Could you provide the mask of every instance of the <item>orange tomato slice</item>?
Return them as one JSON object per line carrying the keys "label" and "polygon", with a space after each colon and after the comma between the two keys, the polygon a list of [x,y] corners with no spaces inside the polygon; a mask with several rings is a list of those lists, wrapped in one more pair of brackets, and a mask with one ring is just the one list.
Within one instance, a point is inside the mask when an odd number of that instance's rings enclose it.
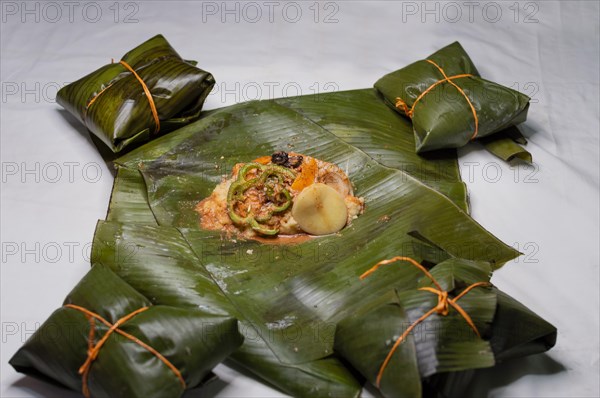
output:
{"label": "orange tomato slice", "polygon": [[291,188],[299,192],[308,186],[314,183],[315,177],[317,173],[317,163],[314,158],[305,156],[301,167],[302,167],[301,173],[297,176],[293,183],[292,182]]}

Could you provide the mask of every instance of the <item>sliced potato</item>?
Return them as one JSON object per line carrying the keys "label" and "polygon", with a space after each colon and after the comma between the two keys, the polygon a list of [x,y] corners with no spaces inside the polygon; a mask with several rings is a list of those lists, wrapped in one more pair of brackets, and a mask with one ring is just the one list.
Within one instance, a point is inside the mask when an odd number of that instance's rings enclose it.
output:
{"label": "sliced potato", "polygon": [[292,215],[302,230],[313,235],[322,235],[331,234],[339,231],[346,225],[348,212],[344,199],[340,193],[335,189],[323,183],[315,183],[305,188],[295,199],[292,210]]}

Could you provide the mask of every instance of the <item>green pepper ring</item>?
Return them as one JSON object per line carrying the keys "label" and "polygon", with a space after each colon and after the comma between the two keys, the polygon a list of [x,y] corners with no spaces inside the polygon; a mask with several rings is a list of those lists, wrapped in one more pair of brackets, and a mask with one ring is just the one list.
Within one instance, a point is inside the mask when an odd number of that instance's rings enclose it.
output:
{"label": "green pepper ring", "polygon": [[[272,164],[264,165],[257,163],[248,163],[239,171],[237,180],[232,183],[228,191],[227,198],[227,207],[229,216],[234,223],[240,225],[248,225],[254,230],[265,235],[276,235],[280,229],[271,229],[261,224],[271,219],[274,214],[282,212],[288,209],[293,201],[290,193],[286,188],[282,189],[280,193],[284,195],[285,201],[282,205],[273,207],[265,216],[255,216],[251,210],[248,215],[244,217],[239,216],[234,209],[236,202],[244,200],[244,194],[247,190],[260,184],[264,184],[270,176],[276,176],[280,183],[283,182],[283,177],[296,178],[296,173],[288,168]],[[259,169],[262,173],[257,177],[249,180],[245,179],[249,171]]]}

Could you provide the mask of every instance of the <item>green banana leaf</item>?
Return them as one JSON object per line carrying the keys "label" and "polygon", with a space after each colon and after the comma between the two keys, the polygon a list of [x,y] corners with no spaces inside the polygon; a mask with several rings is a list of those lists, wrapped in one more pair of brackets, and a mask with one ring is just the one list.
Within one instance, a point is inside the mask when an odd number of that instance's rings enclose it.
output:
{"label": "green banana leaf", "polygon": [[[109,267],[118,275],[155,304],[166,305],[194,309],[198,308],[205,312],[220,315],[229,314],[240,320],[240,331],[245,337],[244,344],[229,357],[232,361],[288,394],[301,397],[323,396],[340,397],[358,397],[361,387],[349,370],[336,358],[332,356],[298,365],[287,365],[280,363],[263,339],[235,308],[206,272],[179,232],[174,228],[142,223],[148,220],[141,217],[142,224],[134,224],[128,216],[128,223],[110,222],[98,222],[92,253],[92,262]],[[110,214],[122,214],[122,212],[113,213],[116,207],[112,205]],[[115,183],[115,189],[123,187]],[[146,191],[140,191],[141,197]]]}
{"label": "green banana leaf", "polygon": [[[144,307],[148,309],[119,324],[116,332],[109,335],[91,364],[86,384],[92,397],[179,397],[186,389],[198,386],[213,368],[242,344],[243,338],[238,332],[237,320],[227,315],[216,315],[196,309],[185,309],[160,305],[156,306],[113,273],[109,268],[95,265],[66,298],[65,305],[76,305],[97,314],[113,325],[124,316]],[[78,371],[88,357],[89,344],[98,345],[110,328],[97,320],[93,325],[96,334],[90,335],[91,322],[88,315],[74,308],[64,306],[54,312],[50,317],[12,358],[9,362],[17,371],[55,381],[71,389],[82,391],[84,383]],[[172,369],[147,349],[120,334],[119,330],[129,334],[147,344],[161,354],[181,373],[185,386],[180,381]]]}
{"label": "green banana leaf", "polygon": [[175,129],[198,119],[204,101],[216,82],[211,74],[196,67],[194,61],[183,60],[162,35],[157,35],[125,54],[122,59],[138,74],[148,88],[158,112],[159,126],[156,125],[149,102],[142,85],[133,74],[119,62],[106,65],[61,89],[57,94],[57,102],[73,115],[116,153],[128,146],[147,141],[158,135]]}
{"label": "green banana leaf", "polygon": [[[495,318],[491,326],[489,341],[494,354],[496,365],[506,360],[542,353],[550,349],[556,344],[557,334],[556,328],[514,299],[494,287],[492,291],[496,294],[497,305]],[[465,396],[472,382],[478,378],[483,369],[472,369],[464,371],[439,373],[425,379],[423,387],[424,396],[447,398],[460,397]]]}
{"label": "green banana leaf", "polygon": [[528,143],[521,133],[517,126],[512,126],[496,134],[481,138],[480,141],[486,150],[503,160],[509,162],[515,159],[519,159],[528,163],[533,163],[532,155],[518,144],[524,145]]}
{"label": "green banana leaf", "polygon": [[138,170],[134,170],[125,168],[118,168],[113,186],[106,219],[108,221],[113,221],[128,222],[144,224],[156,225],[156,220],[151,210],[148,205],[146,187],[142,177]]}
{"label": "green banana leaf", "polygon": [[[489,342],[476,336],[458,312],[452,310],[448,316],[433,315],[421,322],[400,346],[382,376],[380,389],[384,396],[395,397],[410,397],[419,396],[422,388],[420,380],[437,373],[462,371],[468,369],[491,367],[496,362]],[[375,385],[381,365],[398,336],[427,311],[436,306],[438,297],[429,292],[410,290],[394,294],[378,306],[367,305],[339,323],[335,340],[335,349]],[[458,259],[449,259],[432,268],[431,273],[445,291],[459,293],[459,286],[482,281],[487,282],[492,274],[488,263],[466,261]],[[497,303],[495,294],[482,288],[470,292],[460,300],[459,304],[471,318],[480,333],[484,335],[493,321]],[[423,278],[418,286],[432,286],[428,278]],[[438,360],[431,360],[433,355]]]}
{"label": "green banana leaf", "polygon": [[[356,280],[356,275],[373,261],[374,255],[388,257],[402,253],[411,255],[413,239],[408,233],[415,230],[455,256],[491,262],[495,269],[517,255],[516,251],[500,242],[477,224],[464,212],[444,196],[401,171],[383,166],[296,112],[271,102],[254,102],[223,109],[179,131],[186,138],[180,141],[169,139],[155,141],[149,148],[149,153],[157,153],[157,146],[166,145],[158,159],[139,162],[141,158],[147,158],[143,147],[118,162],[124,166],[139,167],[146,181],[150,206],[159,224],[182,228],[182,232],[205,267],[220,286],[227,286],[224,292],[261,334],[270,337],[268,344],[282,362],[301,363],[331,355],[334,331],[329,327],[358,305],[350,297],[362,297],[366,300],[379,294],[379,289],[366,288]],[[199,230],[197,216],[193,209],[195,203],[209,194],[222,177],[218,161],[231,165],[288,147],[288,143],[295,150],[341,165],[347,169],[358,195],[366,197],[367,212],[338,235],[311,240],[295,246],[286,252],[254,241],[224,241],[218,232]],[[378,288],[390,289],[404,280],[403,290],[414,286],[415,272],[411,270],[395,270],[397,281],[382,272]],[[288,335],[296,328],[303,330],[296,339],[290,339]],[[310,295],[310,291],[323,291],[318,295]],[[290,327],[285,319],[295,319]],[[384,216],[390,219],[386,222],[380,221]]]}
{"label": "green banana leaf", "polygon": [[[525,121],[529,105],[529,97],[517,91],[481,78],[471,59],[459,43],[455,42],[432,54],[425,60],[418,61],[399,70],[389,73],[376,82],[375,86],[381,93],[390,107],[403,114],[408,110],[413,109],[411,116],[416,144],[416,152],[421,153],[443,148],[457,148],[465,145],[474,138],[483,138]],[[420,98],[422,93],[445,77],[437,66],[441,68],[447,77],[468,74],[472,76],[451,79],[452,84],[446,82],[436,85]],[[399,97],[407,106],[396,106]],[[470,100],[468,101],[456,87],[451,84],[458,86]],[[470,103],[475,110],[478,122],[476,123]],[[434,61],[436,66],[426,60]]]}
{"label": "green banana leaf", "polygon": [[[94,244],[95,248],[109,246],[115,248],[114,252],[119,252],[118,246],[132,245],[138,249],[128,257],[116,255],[103,257],[108,263],[118,258],[113,264],[119,274],[131,283],[146,289],[146,294],[169,304],[185,303],[187,295],[180,299],[171,297],[169,292],[181,291],[180,286],[193,285],[194,275],[183,276],[177,275],[183,265],[171,264],[163,258],[166,247],[181,248],[181,244],[173,245],[165,234],[167,227],[154,227],[150,229],[140,225],[112,225],[116,223],[99,223]],[[339,383],[338,374],[323,366],[329,360],[337,369],[341,364],[332,357],[300,365],[295,368],[279,363],[265,344],[249,346],[248,342],[257,342],[259,336],[254,332],[249,332],[241,348],[231,356],[234,360],[289,394],[296,396],[325,396],[314,391],[325,391],[320,385],[326,381]],[[554,345],[556,330],[550,325],[518,303],[496,289],[492,289],[497,295],[497,308],[490,340],[496,360],[501,360],[508,354],[524,355],[545,351]],[[365,344],[372,334],[361,329],[346,328],[348,321],[344,320],[339,324],[336,336],[336,349],[367,377],[361,366],[378,367],[381,362],[370,357],[370,353],[377,352]],[[471,282],[489,279],[490,268],[486,264],[450,261],[445,261],[442,269],[435,267],[432,272],[445,289],[452,290],[460,283],[454,274],[462,275],[462,281]],[[423,380],[426,396],[443,392],[449,396],[459,396],[475,374],[468,371],[441,372]],[[411,365],[413,373],[404,368],[399,374],[390,367],[389,372],[396,378],[401,375],[402,387],[390,395],[397,396],[403,391],[409,396],[417,396],[421,383],[415,360]],[[372,326],[376,332],[385,327],[390,329],[390,337],[407,327],[408,321],[399,320],[399,327],[394,327],[394,322],[372,323],[359,317],[361,326]],[[474,357],[481,366],[489,366],[490,350],[487,343],[483,342],[481,347],[474,345],[472,349],[479,354]],[[468,301],[462,301],[463,305],[472,316],[481,330],[487,330],[488,317],[483,325]],[[170,249],[169,256],[189,257],[189,250]],[[350,347],[350,351],[358,356],[358,360],[352,361],[343,350],[344,345]],[[143,184],[138,184],[138,197],[142,203],[145,195]],[[424,334],[428,336],[439,327],[426,326]],[[164,275],[175,275],[174,282],[165,282]],[[308,367],[314,368],[314,373],[307,375],[306,371],[297,368]],[[487,303],[488,314],[490,301],[476,298],[474,303]],[[413,345],[402,345],[401,349],[414,351]],[[156,261],[144,254],[149,252],[161,259]],[[209,285],[197,289],[200,293],[211,289]],[[398,305],[387,310],[394,312],[402,311]],[[112,202],[109,214],[118,214]],[[407,353],[403,353],[397,360],[407,361]],[[464,347],[458,346],[462,349],[457,359],[464,358]],[[337,396],[351,396],[346,392],[329,395]],[[98,251],[94,250],[94,260],[99,262]],[[520,353],[513,350],[516,343],[520,348]],[[449,361],[446,366],[456,366],[456,362]],[[115,190],[124,185],[115,183]],[[355,339],[348,332],[355,330]],[[440,254],[428,258],[443,258]],[[199,300],[207,295],[199,293]],[[419,352],[428,352],[427,346]],[[456,330],[456,325],[450,325],[452,330]],[[265,363],[265,357],[272,360]],[[344,369],[342,375],[349,375]],[[383,342],[387,338],[375,340]],[[128,196],[135,201],[133,194]],[[484,351],[487,355],[478,355]],[[157,270],[156,264],[161,264]]]}
{"label": "green banana leaf", "polygon": [[[407,315],[403,308],[398,302],[398,298],[394,291],[382,296],[382,303],[373,302],[359,309],[355,313],[338,324],[335,339],[335,350],[350,362],[354,368],[364,375],[371,383],[376,384],[377,377],[380,367],[385,359],[393,343],[398,337],[400,333],[410,325]],[[404,397],[418,397],[422,395],[422,384],[418,366],[416,350],[412,335],[409,335],[406,342],[400,345],[392,358],[383,375],[379,389],[385,396]]]}

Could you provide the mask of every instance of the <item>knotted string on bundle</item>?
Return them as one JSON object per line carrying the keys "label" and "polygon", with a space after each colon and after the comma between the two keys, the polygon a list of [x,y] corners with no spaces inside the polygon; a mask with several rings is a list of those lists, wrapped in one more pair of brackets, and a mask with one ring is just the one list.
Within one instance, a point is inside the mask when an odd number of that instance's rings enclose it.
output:
{"label": "knotted string on bundle", "polygon": [[435,87],[440,84],[447,82],[456,88],[466,100],[472,111],[475,123],[474,133],[471,137],[471,140],[475,139],[478,134],[478,117],[474,106],[469,98],[461,88],[452,81],[452,80],[474,76],[471,74],[461,74],[448,77],[443,69],[438,64],[431,60],[427,59],[425,61],[435,66],[443,76],[443,79],[439,80],[431,85],[418,96],[411,107],[409,108],[404,100],[397,96],[395,106],[399,109],[403,110],[408,117],[412,119],[416,104],[428,93]]}
{"label": "knotted string on bundle", "polygon": [[387,355],[379,370],[376,381],[376,385],[379,389],[383,374],[393,355],[399,346],[416,326],[425,320],[434,313],[444,316],[448,315],[450,307],[454,308],[465,320],[478,337],[481,337],[477,328],[471,318],[461,306],[456,302],[474,288],[482,286],[490,286],[490,282],[477,282],[472,284],[463,290],[460,294],[453,298],[448,298],[448,292],[444,290],[427,269],[410,257],[397,256],[390,259],[380,261],[360,276],[361,281],[376,271],[381,266],[399,261],[405,261],[413,265],[423,272],[433,283],[436,287],[422,287],[417,290],[427,291],[438,295],[438,301],[437,305],[424,314],[410,325],[395,342],[393,346]]}
{"label": "knotted string on bundle", "polygon": [[[89,398],[90,394],[87,382],[91,366],[93,362],[97,357],[101,349],[113,332],[117,333],[134,342],[151,353],[164,363],[176,376],[184,389],[186,388],[186,384],[180,371],[166,358],[155,349],[137,338],[118,328],[123,324],[138,314],[149,309],[149,307],[142,307],[122,317],[112,324],[100,315],[80,306],[72,304],[67,304],[64,306],[84,313],[90,324],[90,329],[88,337],[88,344],[87,357],[83,365],[79,368],[78,372],[82,377],[82,392],[85,397]],[[96,321],[97,319],[109,328],[109,329],[95,345]]]}

